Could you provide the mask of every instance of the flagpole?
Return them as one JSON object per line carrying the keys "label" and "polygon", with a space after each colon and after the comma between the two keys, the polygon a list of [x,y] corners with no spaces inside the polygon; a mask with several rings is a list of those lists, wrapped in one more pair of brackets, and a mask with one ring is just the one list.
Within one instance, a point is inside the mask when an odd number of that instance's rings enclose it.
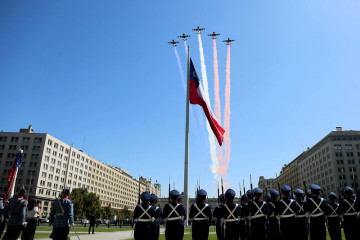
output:
{"label": "flagpole", "polygon": [[189,209],[189,205],[188,184],[188,175],[189,171],[188,167],[189,163],[189,98],[190,78],[190,46],[188,46],[188,52],[187,57],[188,55],[187,68],[187,83],[186,104],[186,119],[185,140],[185,154],[184,175],[184,199],[186,210],[186,219],[185,226],[188,226]]}

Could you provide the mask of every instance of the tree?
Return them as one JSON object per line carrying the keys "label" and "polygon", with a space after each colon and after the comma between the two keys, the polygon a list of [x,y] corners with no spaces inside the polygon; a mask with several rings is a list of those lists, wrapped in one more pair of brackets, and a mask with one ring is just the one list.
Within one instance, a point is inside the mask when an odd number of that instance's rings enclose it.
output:
{"label": "tree", "polygon": [[87,189],[83,188],[76,188],[78,189],[73,189],[73,190],[70,195],[70,199],[73,200],[74,206],[74,215],[75,219],[80,218],[84,218],[84,217],[88,218],[95,213],[100,213],[101,211],[101,202],[98,196],[94,193],[88,193]]}
{"label": "tree", "polygon": [[132,219],[133,217],[133,212],[127,209],[129,208],[126,206],[125,205],[124,209],[121,209],[119,214],[119,218],[122,219]]}
{"label": "tree", "polygon": [[110,205],[109,205],[105,207],[104,206],[102,213],[102,217],[106,219],[110,219],[111,215],[115,214],[114,213],[114,212]]}
{"label": "tree", "polygon": [[89,193],[86,198],[84,202],[85,206],[85,216],[89,219],[91,215],[96,214],[96,216],[99,216],[102,210],[101,206],[101,202],[98,196],[94,193]]}

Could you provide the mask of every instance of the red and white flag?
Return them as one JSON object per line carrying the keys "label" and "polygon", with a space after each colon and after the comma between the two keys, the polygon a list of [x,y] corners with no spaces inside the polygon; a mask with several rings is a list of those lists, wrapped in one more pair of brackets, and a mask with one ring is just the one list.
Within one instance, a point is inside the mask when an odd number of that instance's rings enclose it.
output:
{"label": "red and white flag", "polygon": [[13,197],[14,193],[15,185],[17,176],[18,168],[20,167],[21,163],[22,155],[23,151],[21,149],[16,155],[12,167],[8,176],[7,179],[8,184],[5,191],[4,202],[8,199],[12,197]]}

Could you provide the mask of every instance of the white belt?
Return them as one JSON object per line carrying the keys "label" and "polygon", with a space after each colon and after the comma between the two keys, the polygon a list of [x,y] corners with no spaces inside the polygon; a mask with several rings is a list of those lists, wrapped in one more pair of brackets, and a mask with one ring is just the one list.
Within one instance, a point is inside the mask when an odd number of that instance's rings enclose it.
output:
{"label": "white belt", "polygon": [[207,218],[193,218],[194,221],[198,221],[209,220],[208,216]]}
{"label": "white belt", "polygon": [[301,214],[303,215],[295,215],[295,218],[302,218],[306,217],[306,214]]}
{"label": "white belt", "polygon": [[224,219],[224,223],[231,222],[235,222],[238,220],[236,219]]}
{"label": "white belt", "polygon": [[266,217],[265,216],[264,214],[257,214],[259,215],[251,216],[250,219],[254,219],[262,217]]}
{"label": "white belt", "polygon": [[310,217],[319,217],[324,215],[324,213],[320,213],[316,214],[310,214]]}
{"label": "white belt", "polygon": [[177,217],[173,217],[165,219],[168,221],[179,220],[183,219],[179,216]]}
{"label": "white belt", "polygon": [[355,212],[353,213],[343,213],[343,216],[352,216],[357,215]]}
{"label": "white belt", "polygon": [[140,222],[152,222],[152,220],[150,219],[138,219],[135,221]]}
{"label": "white belt", "polygon": [[287,215],[280,215],[280,218],[288,218],[293,217],[296,215],[294,214],[289,214]]}

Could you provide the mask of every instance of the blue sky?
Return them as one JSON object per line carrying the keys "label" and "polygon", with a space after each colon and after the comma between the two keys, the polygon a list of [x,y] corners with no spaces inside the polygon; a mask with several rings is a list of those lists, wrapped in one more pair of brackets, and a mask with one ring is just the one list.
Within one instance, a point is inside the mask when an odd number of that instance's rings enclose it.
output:
{"label": "blue sky", "polygon": [[[250,172],[256,185],[259,176],[274,177],[283,164],[292,160],[304,150],[314,144],[337,126],[342,126],[345,130],[359,129],[359,107],[360,1],[214,1],[47,1],[7,1],[0,1],[0,131],[14,131],[32,124],[37,132],[47,132],[67,143],[81,149],[85,138],[85,152],[104,162],[124,168],[135,176],[141,175],[161,182],[165,196],[169,177],[179,190],[183,189],[184,134],[185,120],[185,97],[173,49],[167,42],[184,32],[193,35],[188,41],[196,68],[200,74],[198,43],[192,28],[199,26],[207,28],[202,34],[212,107],[214,102],[212,57],[212,40],[205,35],[214,31],[221,33],[218,43],[218,53],[222,108],[224,104],[226,46],[220,40],[230,37],[236,40],[231,49],[231,117],[230,123],[231,151],[230,167],[226,181],[237,191],[239,182],[244,179],[248,187]],[[202,114],[200,107],[195,106],[190,128],[190,175],[189,190],[193,193],[197,179],[201,179],[201,187],[207,189],[210,196],[216,195],[217,190],[210,169],[211,162],[205,122],[195,119]],[[177,47],[185,69],[186,59],[182,43]]]}

